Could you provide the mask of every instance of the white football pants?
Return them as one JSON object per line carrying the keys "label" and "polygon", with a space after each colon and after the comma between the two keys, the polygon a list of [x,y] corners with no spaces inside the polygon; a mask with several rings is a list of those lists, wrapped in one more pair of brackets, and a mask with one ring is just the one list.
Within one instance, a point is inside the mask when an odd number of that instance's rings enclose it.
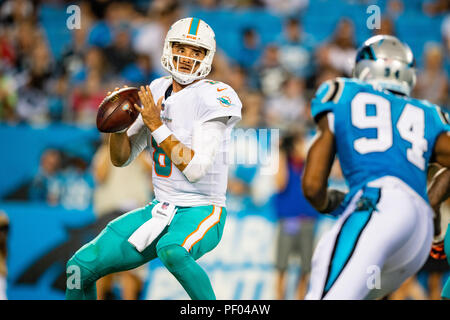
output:
{"label": "white football pants", "polygon": [[344,212],[338,219],[332,229],[323,235],[318,243],[313,256],[310,286],[305,299],[332,299],[336,300],[367,299],[374,299],[381,298],[394,291],[408,278],[417,273],[426,261],[430,252],[433,236],[433,215],[432,210],[428,203],[400,179],[393,177],[384,177],[368,183],[369,187],[380,188],[377,210],[370,212],[355,211],[356,205],[362,194],[362,189],[356,194]]}

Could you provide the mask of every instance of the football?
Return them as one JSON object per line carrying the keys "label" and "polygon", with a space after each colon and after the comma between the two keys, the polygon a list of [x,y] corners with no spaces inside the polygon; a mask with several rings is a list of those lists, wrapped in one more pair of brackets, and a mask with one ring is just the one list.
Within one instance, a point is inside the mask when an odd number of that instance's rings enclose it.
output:
{"label": "football", "polygon": [[139,113],[134,107],[134,103],[140,105],[140,100],[138,94],[139,89],[134,87],[126,87],[112,93],[105,97],[99,106],[97,113],[97,117],[96,121],[97,127],[100,132],[109,133],[120,131],[130,126],[135,121],[139,114]]}

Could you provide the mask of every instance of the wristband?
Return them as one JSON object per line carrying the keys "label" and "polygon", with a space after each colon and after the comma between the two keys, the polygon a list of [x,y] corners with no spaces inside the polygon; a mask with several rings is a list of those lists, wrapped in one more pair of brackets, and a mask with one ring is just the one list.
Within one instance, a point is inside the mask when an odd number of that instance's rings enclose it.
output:
{"label": "wristband", "polygon": [[172,134],[172,131],[164,124],[162,125],[152,132],[151,133],[153,137],[158,145],[162,142]]}

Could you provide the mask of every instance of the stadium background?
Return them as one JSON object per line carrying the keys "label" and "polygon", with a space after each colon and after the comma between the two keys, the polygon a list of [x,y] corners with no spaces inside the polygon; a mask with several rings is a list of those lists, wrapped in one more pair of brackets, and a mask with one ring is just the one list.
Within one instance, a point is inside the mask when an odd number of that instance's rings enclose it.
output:
{"label": "stadium background", "polygon": [[[140,85],[165,74],[159,62],[164,37],[169,25],[181,17],[193,16],[203,19],[215,30],[218,49],[209,79],[227,82],[237,91],[243,102],[243,119],[239,125],[241,129],[255,128],[280,129],[281,137],[292,129],[302,129],[308,139],[315,133],[309,113],[309,100],[321,81],[337,76],[349,76],[356,48],[368,37],[378,33],[395,35],[410,45],[416,57],[419,77],[414,96],[436,103],[449,111],[448,80],[450,65],[450,15],[447,1],[391,0],[291,0],[105,1],[53,1],[7,0],[0,3],[0,131],[2,155],[0,169],[0,207],[9,217],[11,226],[8,244],[8,298],[13,299],[64,299],[64,265],[71,254],[95,235],[98,218],[93,203],[97,184],[91,163],[102,139],[95,127],[96,108],[108,90],[125,84]],[[231,166],[228,202],[229,216],[222,241],[214,251],[199,260],[210,275],[218,299],[274,299],[274,244],[278,221],[273,206],[274,183],[272,175],[261,173],[266,159],[259,159],[255,163]],[[149,265],[141,299],[182,299],[188,297],[157,259]],[[269,137],[256,134],[244,145],[236,142],[234,152],[249,153],[256,148],[268,150],[274,147]],[[381,29],[369,29],[367,22],[374,11],[367,11],[370,5],[376,5],[381,11]],[[294,282],[299,266],[298,261],[293,261],[289,268],[288,298],[293,298]],[[69,29],[67,23],[75,11],[67,8],[76,4],[80,10],[80,28]],[[333,223],[332,218],[320,217],[316,226],[316,238]],[[422,285],[427,291],[427,272],[418,275]],[[338,172],[332,182],[345,188]]]}

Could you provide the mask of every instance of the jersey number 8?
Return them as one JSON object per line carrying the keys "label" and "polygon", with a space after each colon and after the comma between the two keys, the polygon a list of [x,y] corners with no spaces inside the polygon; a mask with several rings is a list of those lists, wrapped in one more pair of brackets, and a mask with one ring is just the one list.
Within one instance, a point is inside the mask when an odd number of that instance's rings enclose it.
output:
{"label": "jersey number 8", "polygon": [[[377,134],[376,138],[368,138],[364,137],[356,139],[353,144],[355,150],[361,154],[365,154],[373,152],[383,152],[389,149],[393,144],[393,130],[391,118],[391,103],[386,99],[380,96],[368,93],[362,92],[356,95],[351,103],[351,120],[353,125],[360,129],[366,129],[373,128],[377,129]],[[411,147],[407,149],[406,154],[408,160],[420,169],[425,170],[425,161],[423,154],[428,150],[428,144],[425,138],[425,117],[424,110],[415,106],[410,104],[406,104],[397,122],[396,127],[401,138],[411,143]],[[375,106],[375,115],[367,115],[367,105],[371,105]]]}
{"label": "jersey number 8", "polygon": [[166,178],[170,176],[172,171],[172,163],[169,157],[166,155],[161,147],[160,148],[153,137],[152,137],[151,141],[154,151],[152,156],[154,163],[154,169],[157,176]]}

